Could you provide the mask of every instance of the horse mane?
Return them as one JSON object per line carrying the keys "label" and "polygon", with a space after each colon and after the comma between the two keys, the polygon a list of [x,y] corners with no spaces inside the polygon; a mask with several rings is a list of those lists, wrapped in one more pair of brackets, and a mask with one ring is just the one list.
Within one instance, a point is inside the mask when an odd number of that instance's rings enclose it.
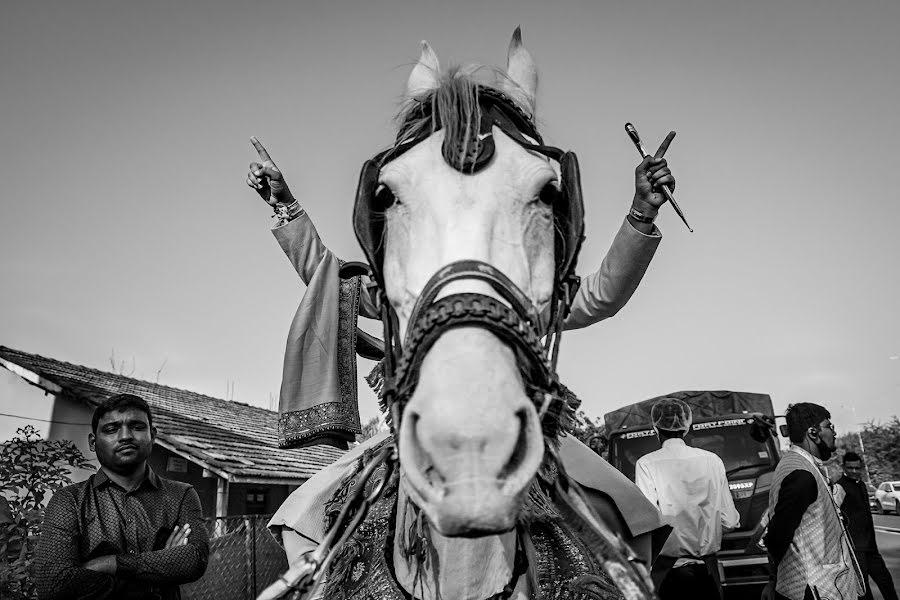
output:
{"label": "horse mane", "polygon": [[473,130],[477,131],[481,118],[481,108],[478,101],[478,90],[487,87],[502,91],[501,82],[506,86],[517,85],[500,69],[475,64],[463,66],[454,66],[439,74],[437,87],[419,95],[405,99],[394,119],[399,125],[394,148],[419,137],[427,130],[429,135],[440,129],[445,130],[445,139],[462,140],[460,147],[463,156],[468,149],[467,144]]}

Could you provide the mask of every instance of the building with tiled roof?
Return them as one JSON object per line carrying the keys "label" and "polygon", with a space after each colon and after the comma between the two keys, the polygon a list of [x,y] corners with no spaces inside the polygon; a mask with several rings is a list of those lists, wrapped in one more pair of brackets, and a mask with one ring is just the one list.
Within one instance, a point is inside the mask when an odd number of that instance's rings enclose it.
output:
{"label": "building with tiled roof", "polygon": [[86,446],[93,409],[112,394],[129,393],[143,397],[150,406],[158,433],[150,465],[159,475],[193,484],[200,495],[206,515],[222,516],[232,514],[271,513],[297,487],[318,471],[338,458],[344,451],[325,445],[288,449],[279,449],[277,439],[277,413],[260,407],[222,399],[32,354],[0,345],[0,365],[20,377],[23,382],[53,396],[53,414],[48,439],[70,439],[80,447],[85,456],[92,457]]}

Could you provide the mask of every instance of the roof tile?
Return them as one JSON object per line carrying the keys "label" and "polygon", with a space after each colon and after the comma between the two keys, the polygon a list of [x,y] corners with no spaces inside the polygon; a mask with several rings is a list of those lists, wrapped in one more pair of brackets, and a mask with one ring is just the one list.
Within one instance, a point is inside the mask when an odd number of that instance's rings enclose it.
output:
{"label": "roof tile", "polygon": [[237,477],[296,479],[299,484],[342,455],[343,451],[325,444],[294,449],[282,449],[277,446],[277,412],[243,403],[224,400],[190,391],[128,377],[0,346],[0,357],[27,369],[60,386],[64,395],[95,405],[116,393],[131,393],[143,397],[153,410],[154,422],[161,440],[175,447],[181,452],[216,469]]}

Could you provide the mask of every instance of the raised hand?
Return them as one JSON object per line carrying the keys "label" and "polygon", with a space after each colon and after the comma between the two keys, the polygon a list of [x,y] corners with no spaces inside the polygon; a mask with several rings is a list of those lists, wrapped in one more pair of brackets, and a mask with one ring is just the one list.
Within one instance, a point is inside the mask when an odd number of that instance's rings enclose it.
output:
{"label": "raised hand", "polygon": [[167,549],[173,548],[187,544],[191,531],[190,524],[177,525],[174,530],[170,534],[167,540],[164,548]]}
{"label": "raised hand", "polygon": [[663,157],[676,134],[672,130],[663,141],[654,155],[645,157],[635,170],[635,186],[634,207],[643,213],[654,217],[661,206],[666,202],[666,198],[662,191],[662,186],[669,186],[670,191],[674,191],[675,185],[675,180]]}
{"label": "raised hand", "polygon": [[249,139],[257,151],[261,162],[252,162],[249,166],[249,171],[246,182],[248,186],[256,190],[266,203],[273,207],[279,204],[291,204],[294,199],[280,171],[270,157],[267,151],[257,138],[254,136]]}

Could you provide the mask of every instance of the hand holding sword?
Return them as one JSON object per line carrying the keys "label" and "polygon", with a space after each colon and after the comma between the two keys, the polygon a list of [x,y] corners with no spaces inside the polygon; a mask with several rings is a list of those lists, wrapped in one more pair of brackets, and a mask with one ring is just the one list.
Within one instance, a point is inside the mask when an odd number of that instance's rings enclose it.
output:
{"label": "hand holding sword", "polygon": [[[642,195],[642,200],[656,210],[667,200],[671,203],[676,212],[691,232],[693,232],[680,208],[672,195],[675,183],[663,157],[675,135],[674,131],[669,133],[653,156],[649,155],[642,143],[634,126],[630,123],[626,123],[625,129],[641,155],[643,159],[636,172],[636,192],[635,203],[639,201],[638,195]],[[656,199],[661,191],[662,198]]]}

